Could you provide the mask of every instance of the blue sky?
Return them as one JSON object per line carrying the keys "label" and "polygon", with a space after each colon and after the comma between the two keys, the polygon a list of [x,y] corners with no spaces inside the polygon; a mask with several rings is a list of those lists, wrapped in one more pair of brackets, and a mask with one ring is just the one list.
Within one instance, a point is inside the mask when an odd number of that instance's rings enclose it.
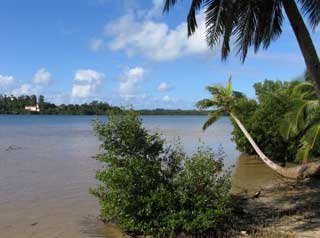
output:
{"label": "blue sky", "polygon": [[[211,50],[206,46],[202,16],[199,15],[199,29],[193,37],[187,38],[185,20],[189,1],[182,1],[169,14],[161,15],[162,0],[57,0],[53,1],[45,0],[2,0],[0,11],[0,27],[1,31],[0,44],[0,93],[19,95],[24,94],[42,94],[50,101],[58,104],[65,103],[81,103],[96,100],[106,101],[114,105],[132,105],[136,108],[192,108],[196,101],[208,96],[205,87],[210,84],[224,84],[232,74],[234,88],[245,93],[250,97],[254,97],[253,83],[268,79],[290,80],[302,74],[306,68],[295,38],[288,23],[284,22],[283,33],[278,41],[274,42],[267,51],[260,50],[257,55],[250,52],[245,64],[241,64],[239,58],[233,54],[226,62],[221,62],[219,48]],[[311,35],[318,50],[320,36],[316,29]]]}

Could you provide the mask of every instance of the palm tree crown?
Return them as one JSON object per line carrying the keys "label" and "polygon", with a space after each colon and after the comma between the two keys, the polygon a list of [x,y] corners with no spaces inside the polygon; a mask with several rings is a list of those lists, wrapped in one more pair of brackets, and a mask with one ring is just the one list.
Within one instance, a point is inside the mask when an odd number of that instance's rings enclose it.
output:
{"label": "palm tree crown", "polygon": [[209,118],[205,123],[203,126],[203,130],[205,130],[223,115],[231,112],[233,107],[235,103],[238,98],[243,97],[243,94],[239,92],[233,91],[232,90],[232,86],[231,77],[230,77],[227,83],[226,87],[224,87],[217,85],[208,86],[207,89],[212,95],[212,98],[208,99],[204,99],[198,102],[196,105],[199,109],[207,109],[213,107],[214,107],[214,110],[210,111],[209,114]]}
{"label": "palm tree crown", "polygon": [[315,90],[310,82],[300,82],[293,87],[291,95],[292,99],[292,109],[285,117],[281,130],[282,135],[287,139],[296,138],[300,140],[300,145],[296,157],[297,160],[302,160],[307,161],[310,157],[311,151],[319,148],[320,144],[320,100],[317,98]]}
{"label": "palm tree crown", "polygon": [[[242,63],[246,58],[249,48],[253,47],[256,53],[262,45],[265,50],[270,44],[270,43],[278,38],[282,32],[283,14],[285,11],[296,37],[315,88],[318,97],[320,98],[320,64],[316,50],[308,30],[301,15],[300,11],[308,17],[310,24],[313,30],[320,22],[320,0],[190,0],[191,4],[187,19],[188,25],[188,34],[190,35],[194,33],[197,27],[197,22],[196,15],[202,9],[204,9],[208,45],[212,47],[217,45],[221,45],[221,53],[222,59],[226,59],[230,52],[230,43],[236,44],[237,52],[240,56]],[[164,12],[169,11],[172,6],[176,4],[179,0],[165,0]]]}
{"label": "palm tree crown", "polygon": [[[207,39],[209,46],[214,47],[222,38],[222,58],[225,59],[228,55],[230,51],[230,47],[231,35],[235,36],[235,42],[242,61],[244,61],[247,55],[248,50],[252,45],[257,52],[261,45],[266,49],[272,41],[277,39],[282,32],[283,14],[283,3],[287,0],[197,0],[192,0],[187,19],[188,25],[188,34],[190,35],[194,33],[197,27],[197,21],[196,17],[197,13],[200,9],[204,8],[207,32]],[[313,29],[319,24],[320,18],[320,2],[316,0],[299,0],[302,12],[306,14]],[[169,11],[173,5],[177,4],[177,0],[165,0],[164,11]]]}

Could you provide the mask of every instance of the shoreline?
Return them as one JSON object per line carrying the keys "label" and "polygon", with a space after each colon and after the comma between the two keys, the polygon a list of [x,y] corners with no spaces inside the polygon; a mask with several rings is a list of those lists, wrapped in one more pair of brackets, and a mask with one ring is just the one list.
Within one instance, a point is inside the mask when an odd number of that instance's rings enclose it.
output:
{"label": "shoreline", "polygon": [[278,237],[271,234],[276,231],[278,235],[281,234],[285,237],[306,237],[315,238],[320,237],[320,202],[317,195],[320,193],[320,180],[316,179],[309,179],[309,180],[297,182],[287,181],[284,180],[282,184],[275,185],[261,190],[261,195],[257,198],[253,198],[252,193],[240,195],[236,195],[243,198],[243,208],[246,215],[252,219],[251,225],[249,225],[249,229],[260,231],[269,235],[266,237]]}

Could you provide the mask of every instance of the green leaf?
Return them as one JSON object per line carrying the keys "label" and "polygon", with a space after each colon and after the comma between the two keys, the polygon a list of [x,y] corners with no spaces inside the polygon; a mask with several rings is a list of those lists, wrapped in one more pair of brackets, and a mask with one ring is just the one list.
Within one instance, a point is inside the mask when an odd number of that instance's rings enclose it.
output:
{"label": "green leaf", "polygon": [[214,101],[209,99],[204,99],[202,100],[201,100],[196,103],[196,107],[201,110],[201,109],[205,109],[211,107],[215,105]]}
{"label": "green leaf", "polygon": [[302,139],[307,143],[310,145],[310,146],[312,150],[319,142],[320,138],[320,123],[318,123],[310,128],[303,137]]}
{"label": "green leaf", "polygon": [[223,94],[224,90],[224,88],[222,86],[218,85],[213,85],[211,86],[207,86],[206,88],[212,95]]}
{"label": "green leaf", "polygon": [[309,159],[309,155],[311,150],[310,146],[307,144],[303,144],[298,150],[297,154],[296,155],[296,160],[301,161],[305,161]]}
{"label": "green leaf", "polygon": [[211,112],[208,114],[209,118],[204,124],[202,128],[204,130],[205,130],[215,122],[222,116],[224,111],[222,109],[218,109],[218,110]]}
{"label": "green leaf", "polygon": [[294,124],[290,122],[289,115],[286,115],[286,118],[280,123],[280,127],[279,130],[282,137],[288,140],[292,135],[294,130],[293,125]]}
{"label": "green leaf", "polygon": [[231,96],[232,94],[232,77],[230,76],[228,81],[226,85],[225,92],[226,90],[226,95]]}

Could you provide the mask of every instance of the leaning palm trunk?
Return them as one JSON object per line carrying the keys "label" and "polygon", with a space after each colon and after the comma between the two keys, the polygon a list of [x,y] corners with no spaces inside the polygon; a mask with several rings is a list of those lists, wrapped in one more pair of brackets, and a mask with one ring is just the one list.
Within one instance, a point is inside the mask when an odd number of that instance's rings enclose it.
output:
{"label": "leaning palm trunk", "polygon": [[266,165],[279,174],[284,177],[292,179],[305,179],[303,178],[314,176],[320,173],[320,161],[316,162],[313,162],[289,168],[285,168],[280,166],[269,159],[261,150],[255,142],[251,136],[241,122],[234,114],[230,113],[231,116],[244,134],[256,152]]}
{"label": "leaning palm trunk", "polygon": [[320,99],[320,64],[316,50],[311,38],[308,30],[294,0],[283,0],[283,5],[298,42],[300,48],[302,52],[304,59],[315,89],[318,96]]}

